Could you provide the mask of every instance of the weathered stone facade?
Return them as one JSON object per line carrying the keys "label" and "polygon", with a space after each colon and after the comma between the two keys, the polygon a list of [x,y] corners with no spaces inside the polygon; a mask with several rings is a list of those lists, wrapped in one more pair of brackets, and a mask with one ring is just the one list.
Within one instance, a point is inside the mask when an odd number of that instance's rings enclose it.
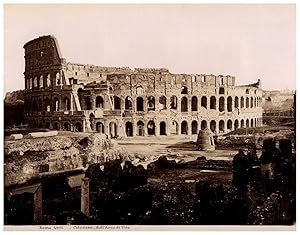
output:
{"label": "weathered stone facade", "polygon": [[235,77],[218,75],[190,74],[172,74],[166,69],[154,69],[106,67],[68,63],[62,58],[57,40],[52,36],[43,36],[30,41],[24,45],[25,53],[25,121],[31,127],[47,128],[61,130],[105,133],[108,137],[131,136],[197,134],[199,129],[209,128],[216,134],[225,132],[242,127],[253,127],[262,125],[262,93],[260,81],[251,85],[235,86]]}

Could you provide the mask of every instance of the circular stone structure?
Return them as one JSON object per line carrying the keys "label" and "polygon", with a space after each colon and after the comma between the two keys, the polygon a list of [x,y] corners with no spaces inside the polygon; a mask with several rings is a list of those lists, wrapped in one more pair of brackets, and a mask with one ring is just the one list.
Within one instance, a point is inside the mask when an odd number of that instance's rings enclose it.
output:
{"label": "circular stone structure", "polygon": [[215,150],[215,146],[213,137],[213,133],[208,129],[207,128],[203,130],[201,130],[199,131],[196,145],[197,145],[197,150],[208,151],[213,151]]}

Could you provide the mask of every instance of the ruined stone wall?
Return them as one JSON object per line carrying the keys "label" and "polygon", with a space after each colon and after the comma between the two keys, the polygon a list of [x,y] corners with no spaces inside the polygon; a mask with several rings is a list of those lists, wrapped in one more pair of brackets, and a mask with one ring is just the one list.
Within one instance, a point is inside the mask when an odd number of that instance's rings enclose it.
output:
{"label": "ruined stone wall", "polygon": [[23,183],[34,177],[37,177],[43,174],[56,173],[60,171],[64,171],[87,168],[90,164],[97,163],[101,163],[119,158],[119,149],[117,144],[114,140],[106,139],[106,135],[96,134],[89,134],[91,135],[79,136],[59,136],[44,138],[30,139],[26,139],[11,141],[5,141],[4,146],[4,176],[5,186]]}

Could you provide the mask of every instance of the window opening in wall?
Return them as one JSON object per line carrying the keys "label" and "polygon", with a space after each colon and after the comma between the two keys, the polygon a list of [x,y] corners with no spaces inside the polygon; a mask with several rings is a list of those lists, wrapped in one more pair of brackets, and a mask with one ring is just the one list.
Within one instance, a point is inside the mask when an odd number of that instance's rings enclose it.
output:
{"label": "window opening in wall", "polygon": [[187,121],[182,121],[181,126],[181,134],[183,134],[187,135],[188,133],[188,126]]}
{"label": "window opening in wall", "polygon": [[216,97],[212,96],[210,99],[210,109],[216,109]]}
{"label": "window opening in wall", "polygon": [[114,99],[114,110],[120,110],[121,108],[121,99],[119,97],[115,96]]}
{"label": "window opening in wall", "polygon": [[91,76],[89,75],[91,74],[87,73],[87,77]]}
{"label": "window opening in wall", "polygon": [[187,112],[188,110],[188,102],[186,97],[182,97],[181,104],[181,112]]}
{"label": "window opening in wall", "polygon": [[192,111],[197,111],[198,109],[198,100],[196,96],[193,96],[192,99]]}
{"label": "window opening in wall", "polygon": [[235,97],[235,108],[238,108],[239,106],[239,102],[238,97]]}
{"label": "window opening in wall", "polygon": [[216,121],[214,120],[213,119],[210,123],[210,128],[213,133],[216,133]]}
{"label": "window opening in wall", "polygon": [[225,110],[225,101],[224,97],[220,97],[219,102],[219,111],[222,112]]}
{"label": "window opening in wall", "polygon": [[132,122],[126,122],[126,135],[129,137],[133,136],[133,126]]}
{"label": "window opening in wall", "polygon": [[148,111],[154,111],[155,109],[155,98],[153,96],[149,96],[151,97],[148,97]]}
{"label": "window opening in wall", "polygon": [[181,90],[181,94],[188,94],[188,90],[186,86],[182,86]]}
{"label": "window opening in wall", "polygon": [[202,122],[201,120],[201,130],[205,130],[207,127],[207,123],[204,119]]}
{"label": "window opening in wall", "polygon": [[249,94],[249,89],[246,89],[246,94]]}
{"label": "window opening in wall", "polygon": [[100,108],[103,109],[104,107],[104,101],[102,97],[101,96],[97,96],[96,99],[96,108]]}
{"label": "window opening in wall", "polygon": [[148,134],[149,135],[155,135],[155,125],[154,121],[150,120],[152,121],[149,121],[147,126]]}
{"label": "window opening in wall", "polygon": [[104,128],[104,124],[101,122],[97,122],[96,125],[96,131],[100,133],[104,133],[103,134],[105,133]]}
{"label": "window opening in wall", "polygon": [[132,110],[132,101],[130,97],[126,97],[125,100],[125,110]]}
{"label": "window opening in wall", "polygon": [[177,97],[176,96],[172,96],[170,100],[170,103],[171,109],[177,109]]}
{"label": "window opening in wall", "polygon": [[164,122],[160,122],[160,135],[166,135],[166,123]]}
{"label": "window opening in wall", "polygon": [[198,123],[195,119],[193,122],[192,120],[192,134],[197,134],[198,130]]}
{"label": "window opening in wall", "polygon": [[144,111],[144,102],[142,97],[137,97],[137,111]]}
{"label": "window opening in wall", "polygon": [[227,99],[227,110],[228,112],[232,112],[232,98],[229,96]]}
{"label": "window opening in wall", "polygon": [[227,128],[228,130],[232,130],[232,122],[233,121],[229,120],[227,122]]}
{"label": "window opening in wall", "polygon": [[225,94],[225,89],[222,87],[220,87],[219,90],[219,94]]}
{"label": "window opening in wall", "polygon": [[137,123],[138,131],[138,136],[144,136],[144,123],[142,121],[138,121]]}
{"label": "window opening in wall", "polygon": [[167,109],[166,108],[166,97],[165,96],[161,96],[159,99],[159,110]]}
{"label": "window opening in wall", "polygon": [[219,131],[220,133],[224,133],[225,129],[225,122],[222,120],[220,120],[219,123]]}
{"label": "window opening in wall", "polygon": [[207,99],[204,95],[201,99],[201,107],[207,108]]}

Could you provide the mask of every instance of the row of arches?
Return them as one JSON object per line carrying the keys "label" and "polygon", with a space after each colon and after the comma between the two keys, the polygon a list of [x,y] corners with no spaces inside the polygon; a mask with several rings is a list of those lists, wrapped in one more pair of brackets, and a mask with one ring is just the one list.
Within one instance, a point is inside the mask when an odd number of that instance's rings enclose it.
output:
{"label": "row of arches", "polygon": [[61,99],[60,97],[52,97],[52,99],[48,98],[40,98],[36,97],[28,100],[25,100],[25,110],[28,111],[34,111],[32,112],[40,111],[44,111],[48,112],[53,111],[67,111],[71,110],[71,102],[69,97],[65,97]]}
{"label": "row of arches", "polygon": [[[25,81],[25,89],[41,88],[46,87],[50,87],[52,83],[51,73],[47,73],[45,76],[43,74],[34,76],[29,78],[26,78]],[[54,75],[55,79],[53,83],[57,86],[62,85],[62,84],[59,72],[54,73]]]}
{"label": "row of arches", "polygon": [[70,131],[79,132],[83,132],[83,129],[82,122],[78,121],[74,122],[66,121],[61,121],[63,122],[56,121],[52,122],[52,126],[50,120],[32,120],[34,121],[29,121],[28,125],[29,123],[30,128],[44,128],[57,130],[64,131]]}
{"label": "row of arches", "polygon": [[[178,109],[178,99],[176,95],[171,96],[169,101],[169,105],[167,105],[167,100],[166,96],[160,96],[157,104],[155,96],[150,96],[146,98],[140,96],[136,98],[136,112],[150,111],[161,110],[169,108],[172,109]],[[235,96],[234,99],[230,96],[226,98],[222,96],[218,100],[218,110],[221,112],[225,111],[225,108],[228,112],[232,112],[234,108],[255,108],[261,105],[261,97],[239,97]],[[204,96],[203,95],[199,101],[197,96],[193,96],[191,100],[191,111],[198,111],[200,107],[212,109],[217,110],[217,98],[214,96],[208,97]],[[181,98],[180,105],[180,112],[189,112],[189,104],[188,98],[185,96]],[[122,105],[122,100],[117,96],[110,97],[114,110],[120,110]],[[127,96],[124,101],[124,106],[125,110],[129,110],[133,111],[133,100],[131,97]],[[84,104],[82,103],[83,109],[91,110],[93,109],[92,104],[93,103],[90,97],[85,97]],[[105,108],[104,100],[102,96],[96,96],[95,108]],[[207,106],[209,101],[209,107]]]}
{"label": "row of arches", "polygon": [[[140,120],[136,122],[129,121],[125,122],[125,133],[127,137],[136,136],[144,136],[169,135],[177,135],[181,134],[183,135],[194,134],[198,134],[199,129],[203,130],[209,128],[212,132],[217,133],[223,133],[234,130],[238,128],[246,128],[259,126],[260,124],[257,118],[253,118],[249,119],[245,119],[237,120],[239,119],[232,120],[230,119],[226,121],[224,120],[218,120],[220,121],[213,120],[209,121],[205,120],[200,121],[194,120],[189,124],[188,121],[184,120],[179,123],[175,120],[171,122],[169,127],[164,120],[156,123],[152,119],[147,122]],[[96,122],[96,131],[104,134],[108,134],[113,137],[118,135],[118,131],[119,131],[115,122],[110,122],[107,131],[103,122]]]}

